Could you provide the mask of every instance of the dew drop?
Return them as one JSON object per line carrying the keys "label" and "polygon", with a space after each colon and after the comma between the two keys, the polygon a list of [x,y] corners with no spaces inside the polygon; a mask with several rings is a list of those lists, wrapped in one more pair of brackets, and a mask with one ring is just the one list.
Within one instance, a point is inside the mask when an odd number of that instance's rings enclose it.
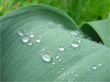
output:
{"label": "dew drop", "polygon": [[61,68],[63,70],[66,68]]}
{"label": "dew drop", "polygon": [[26,35],[25,34],[22,38],[22,41],[25,43],[27,43],[29,39],[30,38]]}
{"label": "dew drop", "polygon": [[36,42],[39,43],[42,41],[39,39],[37,39]]}
{"label": "dew drop", "polygon": [[44,54],[43,56],[42,54],[42,59],[46,62],[51,62],[52,59],[50,55],[48,54]]}
{"label": "dew drop", "polygon": [[69,33],[73,36],[79,36],[80,34],[80,32],[78,31],[72,31]]}
{"label": "dew drop", "polygon": [[27,43],[30,47],[32,44],[32,42]]}
{"label": "dew drop", "polygon": [[102,66],[102,64],[98,64],[98,66]]}
{"label": "dew drop", "polygon": [[80,43],[79,39],[78,41],[73,41],[71,44],[72,47],[75,48],[79,47]]}
{"label": "dew drop", "polygon": [[53,62],[52,65],[53,63],[53,65],[57,63]]}
{"label": "dew drop", "polygon": [[60,52],[64,52],[65,48],[61,47],[59,49]]}
{"label": "dew drop", "polygon": [[34,36],[34,35],[31,31],[30,37],[33,38]]}
{"label": "dew drop", "polygon": [[57,60],[61,62],[62,60],[61,59]]}
{"label": "dew drop", "polygon": [[94,46],[93,44],[92,49],[96,49],[95,44]]}
{"label": "dew drop", "polygon": [[21,31],[18,31],[18,35],[21,36],[25,35],[24,34],[23,31],[19,30]]}
{"label": "dew drop", "polygon": [[60,57],[58,56],[56,56],[56,59]]}
{"label": "dew drop", "polygon": [[94,66],[93,65],[92,69],[95,70],[98,68]]}

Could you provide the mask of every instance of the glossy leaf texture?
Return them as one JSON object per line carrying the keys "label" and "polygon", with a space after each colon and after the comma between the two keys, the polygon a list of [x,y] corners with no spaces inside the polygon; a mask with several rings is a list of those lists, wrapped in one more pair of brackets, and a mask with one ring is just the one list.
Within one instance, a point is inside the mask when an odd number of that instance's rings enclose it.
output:
{"label": "glossy leaf texture", "polygon": [[[50,82],[58,82],[58,81],[62,82],[66,81],[69,82],[92,81],[97,82],[101,81],[105,82],[110,81],[110,68],[110,63],[109,65],[110,59],[110,49],[105,46],[92,41],[86,39],[82,37],[79,37],[80,41],[81,42],[77,45],[79,46],[75,45],[76,47],[71,46],[74,37],[70,35],[70,32],[78,31],[81,32],[77,27],[77,26],[71,18],[66,14],[64,12],[52,7],[41,5],[33,5],[15,11],[7,15],[0,18],[1,40],[1,60],[2,64],[1,79],[3,81],[29,81]],[[20,36],[18,35],[22,35],[21,30],[25,31],[26,34],[30,33],[30,30],[34,35],[30,37],[33,37],[38,38],[36,44],[36,42],[31,45],[26,45],[28,44],[23,42],[24,41],[26,42],[26,38],[24,39]],[[44,52],[41,51],[45,49],[46,51]],[[44,53],[46,53],[46,56],[43,56]],[[79,34],[83,35],[82,33]]]}

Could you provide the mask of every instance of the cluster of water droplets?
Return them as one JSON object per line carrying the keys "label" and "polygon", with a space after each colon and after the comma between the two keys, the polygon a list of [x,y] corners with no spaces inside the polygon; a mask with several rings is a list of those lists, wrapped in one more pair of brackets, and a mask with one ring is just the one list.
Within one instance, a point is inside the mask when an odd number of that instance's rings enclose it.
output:
{"label": "cluster of water droplets", "polygon": [[92,69],[94,70],[98,69],[103,65],[99,63],[99,64],[93,66]]}
{"label": "cluster of water droplets", "polygon": [[71,31],[70,34],[72,38],[72,41],[71,46],[74,48],[78,48],[80,45],[81,41],[81,37],[83,37],[80,33],[79,31]]}
{"label": "cluster of water droplets", "polygon": [[72,71],[73,72],[64,72],[62,76],[60,78],[65,82],[72,82],[77,79],[78,75],[78,73],[76,73]]}
{"label": "cluster of water droplets", "polygon": [[[25,43],[30,46],[31,45],[33,45],[33,43],[39,43],[42,41],[38,38],[36,39],[34,34],[31,30],[31,32],[26,32],[28,31],[24,32],[23,30],[19,30],[18,33],[19,36],[21,36],[21,39],[23,43]],[[80,40],[81,35],[79,31],[71,31],[70,34],[71,37],[73,38],[71,43],[70,43],[73,48],[78,48],[80,44],[81,41]],[[52,58],[50,54],[46,52],[48,51],[45,49],[40,50],[42,51],[42,59],[46,62],[51,62],[52,60]],[[61,55],[65,50],[65,46],[61,46],[58,48],[58,51]],[[62,60],[59,55],[58,53],[57,56],[54,58],[58,59],[59,62],[63,61]],[[52,27],[54,24],[51,22],[49,22],[49,25]],[[63,25],[59,24],[56,26],[63,27],[61,26]],[[56,62],[53,62],[53,64],[56,64]]]}
{"label": "cluster of water droplets", "polygon": [[26,32],[28,31],[24,32],[23,30],[19,30],[18,33],[19,36],[21,36],[21,39],[23,43],[25,43],[30,46],[34,43],[37,42],[35,43],[40,43],[40,39],[38,37],[36,40],[34,33],[32,32]]}

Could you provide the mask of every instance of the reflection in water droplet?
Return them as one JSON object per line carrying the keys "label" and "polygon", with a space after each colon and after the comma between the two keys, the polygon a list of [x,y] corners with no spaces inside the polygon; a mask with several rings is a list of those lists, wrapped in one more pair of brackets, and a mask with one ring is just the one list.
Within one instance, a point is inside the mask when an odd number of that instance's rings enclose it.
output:
{"label": "reflection in water droplet", "polygon": [[60,52],[64,52],[65,49],[62,47],[60,47],[59,50]]}
{"label": "reflection in water droplet", "polygon": [[36,42],[39,43],[42,41],[39,39],[37,39]]}
{"label": "reflection in water droplet", "polygon": [[93,65],[92,69],[95,70],[98,68],[94,66]]}
{"label": "reflection in water droplet", "polygon": [[26,35],[25,34],[22,38],[22,41],[25,43],[27,43],[29,39],[30,38]]}
{"label": "reflection in water droplet", "polygon": [[21,31],[18,31],[18,35],[21,36],[25,35],[24,34],[23,31],[19,30]]}
{"label": "reflection in water droplet", "polygon": [[42,54],[42,59],[46,62],[50,62],[52,59],[50,55],[48,54],[44,54],[43,56]]}

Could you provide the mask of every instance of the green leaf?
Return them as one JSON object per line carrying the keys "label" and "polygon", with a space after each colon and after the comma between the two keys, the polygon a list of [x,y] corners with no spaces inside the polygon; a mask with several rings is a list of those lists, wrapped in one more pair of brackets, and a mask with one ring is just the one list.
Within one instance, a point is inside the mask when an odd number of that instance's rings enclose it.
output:
{"label": "green leaf", "polygon": [[[82,25],[81,27],[82,31],[92,38],[94,40],[99,42],[103,42],[106,46],[110,47],[110,19],[108,18],[109,19],[98,21],[88,22]],[[97,36],[96,37],[96,35],[97,35]]]}
{"label": "green leaf", "polygon": [[[1,43],[2,55],[1,53],[2,69],[2,81],[28,81],[49,82],[58,82],[58,81],[62,82],[67,81],[67,82],[71,82],[88,81],[86,82],[92,81],[97,82],[101,81],[105,82],[110,81],[109,77],[110,69],[109,70],[110,66],[109,64],[110,60],[110,52],[109,48],[91,41],[87,40],[83,38],[80,38],[81,40],[79,47],[75,48],[74,49],[71,45],[73,39],[70,35],[70,31],[75,30],[79,30],[73,20],[66,14],[64,12],[54,8],[46,6],[40,5],[32,5],[34,6],[30,6],[20,9],[0,18],[0,22],[1,38],[2,42]],[[40,37],[41,42],[39,44],[35,43],[33,43],[35,44],[30,46],[25,43],[23,43],[21,39],[23,39],[17,33],[21,30],[25,30],[26,28],[26,32],[30,31],[31,30],[34,34],[36,38]],[[47,62],[43,61],[42,56],[42,52],[40,51],[44,48],[45,48],[52,59],[51,62]],[[59,52],[59,47],[63,47],[65,48],[64,52]],[[51,26],[49,25],[50,22],[54,24]],[[56,56],[60,56],[57,59]],[[96,67],[96,69],[93,68]],[[107,53],[109,54],[104,54]]]}

